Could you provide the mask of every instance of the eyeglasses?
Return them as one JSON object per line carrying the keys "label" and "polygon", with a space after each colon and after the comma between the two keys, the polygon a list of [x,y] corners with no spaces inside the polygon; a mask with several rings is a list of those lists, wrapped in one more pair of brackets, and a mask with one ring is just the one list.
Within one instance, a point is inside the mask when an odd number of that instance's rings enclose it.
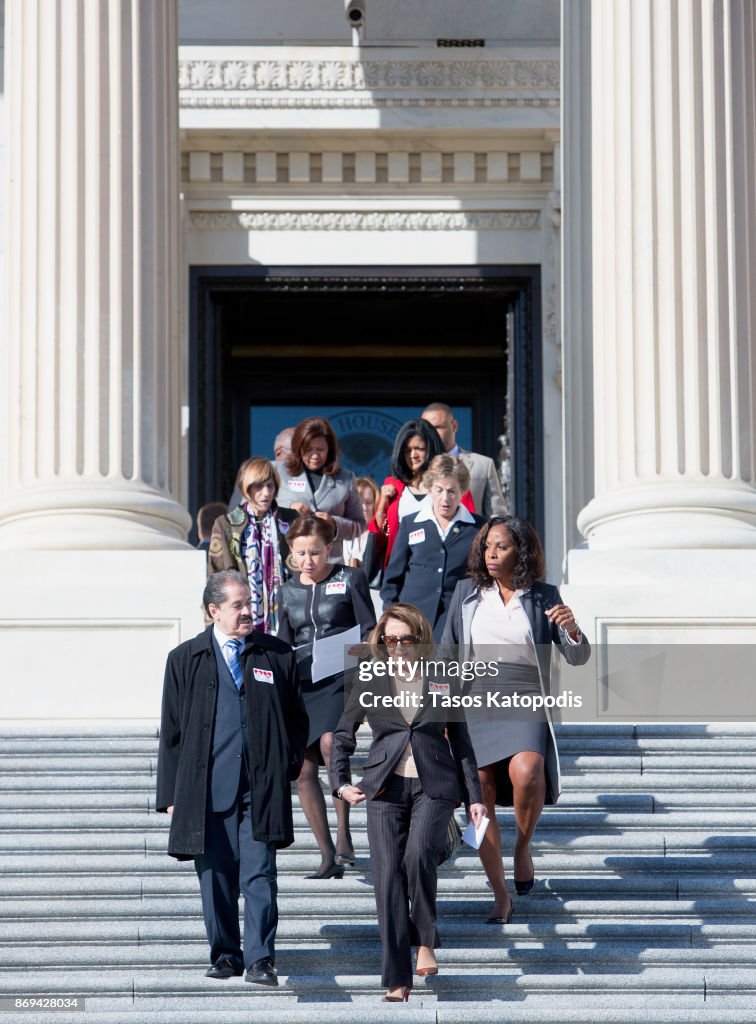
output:
{"label": "eyeglasses", "polygon": [[399,645],[408,646],[416,644],[419,638],[411,634],[408,634],[398,637],[387,635],[381,635],[381,642],[387,646],[395,646]]}

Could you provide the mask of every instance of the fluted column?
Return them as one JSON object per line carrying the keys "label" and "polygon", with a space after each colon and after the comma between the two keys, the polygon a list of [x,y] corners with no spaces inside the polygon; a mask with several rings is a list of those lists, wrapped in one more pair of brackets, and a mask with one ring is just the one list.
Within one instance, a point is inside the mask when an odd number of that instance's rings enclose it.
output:
{"label": "fluted column", "polygon": [[636,548],[756,547],[756,44],[753,0],[593,0],[592,11],[593,280],[595,497],[580,513],[578,523],[591,548]]}
{"label": "fluted column", "polygon": [[173,497],[179,450],[177,299],[178,232],[177,227],[177,3],[169,0],[7,0],[6,87],[8,98],[8,303],[6,409],[9,419],[9,441],[0,500],[0,549],[153,548],[182,547],[190,519]]}

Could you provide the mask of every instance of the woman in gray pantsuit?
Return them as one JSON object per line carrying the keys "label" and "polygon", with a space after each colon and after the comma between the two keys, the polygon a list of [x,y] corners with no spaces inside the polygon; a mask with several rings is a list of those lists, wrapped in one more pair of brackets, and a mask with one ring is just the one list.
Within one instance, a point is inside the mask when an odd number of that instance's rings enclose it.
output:
{"label": "woman in gray pantsuit", "polygon": [[[437,867],[443,859],[448,825],[455,806],[463,799],[470,804],[470,815],[477,826],[485,815],[472,748],[464,722],[439,720],[445,715],[429,713],[428,684],[417,671],[411,675],[406,666],[428,656],[432,648],[432,630],[426,618],[412,605],[397,604],[383,614],[369,640],[374,661],[388,661],[386,677],[377,671],[370,683],[355,683],[346,709],[333,734],[330,779],[334,794],[354,806],[366,800],[372,874],[382,946],[382,982],[388,988],[384,1001],[407,1001],[412,984],[412,946],[417,946],[417,974],[437,974],[438,967],[434,951],[440,944],[436,926]],[[352,786],[349,759],[356,747],[355,732],[365,715],[374,735],[359,784]],[[405,707],[383,704],[396,698],[405,703]]]}

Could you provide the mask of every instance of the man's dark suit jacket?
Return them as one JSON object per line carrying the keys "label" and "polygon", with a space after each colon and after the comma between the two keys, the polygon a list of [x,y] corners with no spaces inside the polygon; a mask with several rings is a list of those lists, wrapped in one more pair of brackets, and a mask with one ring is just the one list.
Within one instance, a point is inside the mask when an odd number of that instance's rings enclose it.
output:
{"label": "man's dark suit jacket", "polygon": [[[168,853],[178,859],[190,859],[203,854],[210,768],[219,676],[213,642],[213,626],[178,646],[168,655],[164,685],[157,776],[156,811],[161,812],[173,805]],[[289,645],[275,637],[253,631],[241,653],[246,705],[254,839],[286,847],[294,840],[290,784],[298,776],[303,759],[309,724],[300,690],[294,655]]]}

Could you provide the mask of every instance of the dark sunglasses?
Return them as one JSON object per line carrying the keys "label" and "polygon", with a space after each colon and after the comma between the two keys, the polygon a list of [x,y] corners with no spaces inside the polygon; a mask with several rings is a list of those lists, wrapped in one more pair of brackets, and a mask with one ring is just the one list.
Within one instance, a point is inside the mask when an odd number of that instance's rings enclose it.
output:
{"label": "dark sunglasses", "polygon": [[381,642],[387,646],[406,645],[412,645],[417,643],[419,638],[411,634],[408,634],[398,637],[387,635],[381,635]]}

